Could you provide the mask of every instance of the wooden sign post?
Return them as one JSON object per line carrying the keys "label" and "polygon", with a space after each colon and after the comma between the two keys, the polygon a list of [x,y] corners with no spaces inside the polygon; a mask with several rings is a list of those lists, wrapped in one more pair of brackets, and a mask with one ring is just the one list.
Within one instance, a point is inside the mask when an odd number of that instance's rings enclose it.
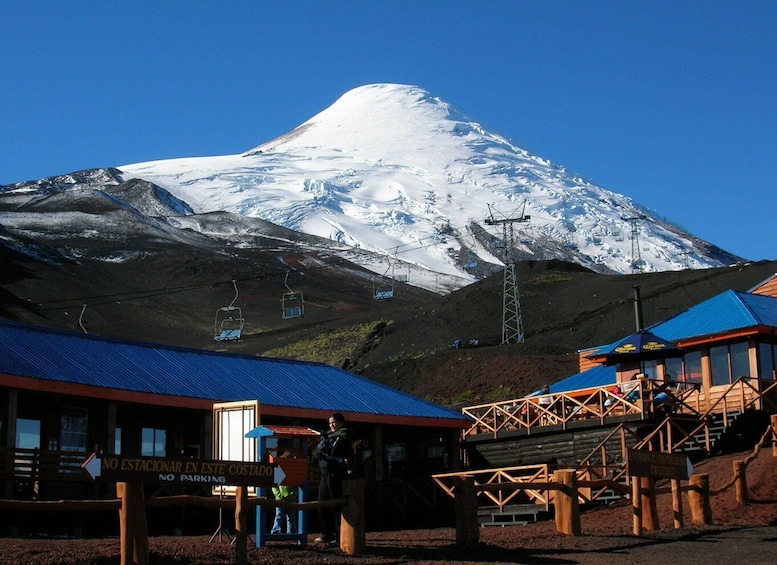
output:
{"label": "wooden sign post", "polygon": [[108,480],[117,482],[117,493],[122,501],[120,512],[121,565],[148,565],[148,536],[143,488],[143,483],[169,483],[236,486],[235,528],[236,532],[235,553],[237,564],[242,565],[246,563],[247,518],[247,486],[269,487],[275,484],[282,484],[287,478],[285,466],[291,475],[290,480],[299,480],[299,475],[307,472],[306,460],[304,470],[298,465],[261,463],[237,461],[175,459],[98,454],[92,454],[80,467],[91,480]]}
{"label": "wooden sign post", "polygon": [[679,494],[679,480],[688,480],[692,472],[692,466],[687,456],[681,454],[653,451],[628,449],[627,454],[627,473],[632,479],[633,533],[637,536],[641,535],[643,527],[651,531],[659,530],[659,522],[656,504],[655,487],[655,479],[663,478],[672,480],[674,521],[675,526],[682,525],[682,506]]}
{"label": "wooden sign post", "polygon": [[275,464],[235,461],[180,459],[173,459],[154,457],[133,457],[118,455],[92,454],[81,466],[84,473],[92,480],[106,480],[118,482],[159,483],[172,483],[220,486],[272,486],[280,478],[285,478],[285,472]]}

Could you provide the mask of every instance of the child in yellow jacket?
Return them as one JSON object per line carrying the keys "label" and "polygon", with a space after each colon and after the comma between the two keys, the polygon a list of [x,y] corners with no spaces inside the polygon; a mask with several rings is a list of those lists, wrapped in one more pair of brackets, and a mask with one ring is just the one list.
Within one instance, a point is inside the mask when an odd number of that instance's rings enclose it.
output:
{"label": "child in yellow jacket", "polygon": [[[297,533],[296,511],[289,510],[276,506],[274,522],[271,530],[271,534],[292,533]],[[299,487],[294,486],[274,485],[271,490],[276,500],[288,502],[297,502],[299,495]],[[287,452],[282,455],[282,457],[290,457],[293,455]]]}

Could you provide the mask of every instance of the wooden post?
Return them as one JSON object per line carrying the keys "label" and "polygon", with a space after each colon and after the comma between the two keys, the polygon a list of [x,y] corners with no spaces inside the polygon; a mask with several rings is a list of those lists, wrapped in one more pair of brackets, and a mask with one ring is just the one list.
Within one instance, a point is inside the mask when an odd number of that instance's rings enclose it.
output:
{"label": "wooden post", "polygon": [[346,499],[346,504],[342,509],[341,514],[340,537],[340,547],[343,552],[351,556],[364,554],[366,546],[365,494],[365,480],[349,480],[343,482],[343,495]]}
{"label": "wooden post", "polygon": [[689,486],[692,487],[688,492],[689,505],[691,509],[692,517],[692,522],[707,525],[712,525],[712,512],[710,504],[709,481],[709,474],[694,474],[689,481]]}
{"label": "wooden post", "polygon": [[735,479],[736,500],[740,504],[744,504],[748,502],[749,498],[746,474],[746,466],[745,461],[741,460],[733,461],[733,468]]}
{"label": "wooden post", "polygon": [[121,565],[148,565],[148,537],[145,512],[145,503],[142,483],[117,483],[117,493],[122,501],[120,512],[120,557]]}
{"label": "wooden post", "polygon": [[454,490],[455,496],[454,500],[456,529],[456,544],[460,549],[471,550],[477,548],[479,541],[479,526],[477,516],[477,494],[472,477],[457,477],[455,480]]}
{"label": "wooden post", "polygon": [[116,484],[117,497],[121,500],[121,505],[119,510],[120,528],[120,561],[121,565],[132,565],[133,552],[134,532],[132,528],[130,506],[127,494],[126,483],[120,482]]}
{"label": "wooden post", "polygon": [[577,476],[575,470],[571,469],[554,471],[554,478],[562,487],[557,491],[554,498],[556,527],[558,532],[570,535],[581,535],[581,527],[578,494]]}
{"label": "wooden post", "polygon": [[633,523],[633,534],[638,537],[642,535],[642,507],[641,484],[640,477],[635,476],[631,476],[632,488]]}
{"label": "wooden post", "polygon": [[652,477],[640,477],[641,482],[642,510],[642,520],[644,529],[651,531],[657,531],[660,529],[659,520],[657,509],[655,490],[655,479]]}
{"label": "wooden post", "polygon": [[683,507],[682,505],[681,488],[680,480],[672,479],[671,482],[672,495],[673,511],[673,522],[675,530],[684,528]]}
{"label": "wooden post", "polygon": [[770,419],[771,419],[772,436],[772,455],[777,457],[777,415],[772,415]]}
{"label": "wooden post", "polygon": [[247,561],[247,487],[243,486],[236,486],[235,513],[235,565],[246,565]]}

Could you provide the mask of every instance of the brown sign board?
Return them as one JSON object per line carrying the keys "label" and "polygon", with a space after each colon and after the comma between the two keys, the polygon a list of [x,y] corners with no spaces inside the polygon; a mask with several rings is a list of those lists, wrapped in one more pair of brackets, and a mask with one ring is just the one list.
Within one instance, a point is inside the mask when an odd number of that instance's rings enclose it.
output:
{"label": "brown sign board", "polygon": [[[282,472],[276,471],[276,484],[287,486],[303,486],[307,480],[309,463],[307,459],[301,458],[274,458],[274,464],[278,466]],[[279,476],[283,473],[284,477]]]}
{"label": "brown sign board", "polygon": [[682,480],[688,480],[692,472],[692,466],[687,456],[683,454],[629,449],[627,453],[627,475],[634,476]]}
{"label": "brown sign board", "polygon": [[93,454],[82,465],[82,470],[93,480],[105,480],[119,482],[135,482],[148,483],[167,482],[219,486],[249,486],[268,487],[282,482],[286,474],[274,464],[237,461],[178,459],[173,459],[154,457],[134,457],[117,455]]}

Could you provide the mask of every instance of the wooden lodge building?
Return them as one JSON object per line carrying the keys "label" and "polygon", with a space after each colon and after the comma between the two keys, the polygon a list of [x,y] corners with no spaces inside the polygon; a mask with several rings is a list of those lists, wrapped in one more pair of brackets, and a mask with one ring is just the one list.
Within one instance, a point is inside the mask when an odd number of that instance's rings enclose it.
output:
{"label": "wooden lodge building", "polygon": [[[0,499],[52,500],[115,498],[115,484],[91,481],[79,467],[92,452],[138,456],[181,458],[250,460],[256,456],[256,440],[245,440],[244,433],[259,425],[293,426],[324,430],[330,413],[342,412],[359,439],[354,471],[368,480],[372,514],[413,524],[414,517],[420,520],[439,491],[429,475],[456,468],[461,432],[472,424],[468,416],[324,364],[212,352],[94,336],[0,320]],[[149,486],[149,494],[183,494],[163,485]],[[156,529],[157,533],[184,526],[175,520]],[[310,497],[317,486],[316,467],[311,465]],[[191,519],[193,510],[186,508],[194,530],[212,527]],[[229,418],[232,409],[241,410],[237,418]],[[210,509],[208,520],[216,520],[216,512]],[[308,446],[290,445],[303,452]],[[212,494],[201,488],[196,494]],[[149,515],[149,529],[155,526]],[[4,515],[0,521],[14,519]]]}
{"label": "wooden lodge building", "polygon": [[[729,290],[616,343],[579,352],[580,373],[524,398],[464,408],[463,412],[476,422],[464,434],[467,470],[483,470],[484,476],[496,469],[512,469],[515,477],[522,476],[519,469],[540,466],[576,468],[595,477],[624,475],[625,449],[650,449],[685,453],[693,460],[724,450],[737,450],[751,448],[769,423],[769,415],[777,411],[777,275],[772,276],[747,292]],[[641,344],[635,340],[647,336]]]}

